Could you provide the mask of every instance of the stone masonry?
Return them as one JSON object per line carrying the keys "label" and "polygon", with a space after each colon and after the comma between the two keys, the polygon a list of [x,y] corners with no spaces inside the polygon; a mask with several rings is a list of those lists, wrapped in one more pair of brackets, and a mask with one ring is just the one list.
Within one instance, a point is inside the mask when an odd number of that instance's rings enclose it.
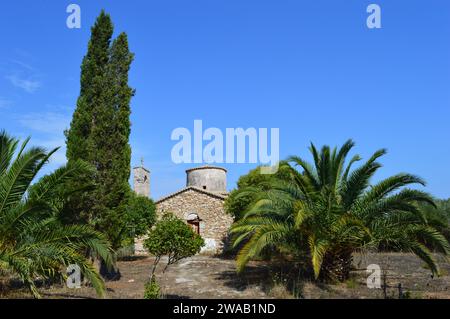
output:
{"label": "stone masonry", "polygon": [[[224,202],[227,196],[226,187],[226,170],[220,167],[204,166],[187,170],[187,186],[180,190],[156,201],[156,207],[157,217],[161,218],[166,211],[172,213],[177,217],[189,224],[200,234],[205,241],[205,245],[202,249],[202,253],[221,253],[227,241],[229,229],[233,222],[233,217],[226,213],[224,207]],[[145,238],[137,238],[135,241],[135,254],[146,254],[143,244]],[[135,190],[144,191],[136,186]],[[141,169],[138,173],[143,173]]]}
{"label": "stone masonry", "polygon": [[186,221],[190,214],[195,214],[201,219],[200,224],[200,234],[205,241],[205,246],[201,252],[220,252],[223,248],[224,242],[226,242],[228,231],[234,219],[224,211],[224,200],[226,197],[222,195],[210,193],[194,187],[189,187],[157,202],[157,213],[159,217],[166,212],[171,212],[179,218]]}

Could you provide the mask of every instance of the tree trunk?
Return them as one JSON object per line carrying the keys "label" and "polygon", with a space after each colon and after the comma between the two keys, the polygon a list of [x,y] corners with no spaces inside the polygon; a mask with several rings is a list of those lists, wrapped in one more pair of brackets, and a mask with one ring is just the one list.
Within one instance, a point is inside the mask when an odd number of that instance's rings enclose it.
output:
{"label": "tree trunk", "polygon": [[117,266],[115,261],[110,270],[108,268],[103,260],[101,260],[98,256],[92,258],[93,265],[96,270],[101,276],[105,281],[115,281],[120,279],[121,275],[120,271]]}
{"label": "tree trunk", "polygon": [[121,274],[115,262],[111,269],[109,269],[103,261],[101,261],[100,266],[100,274],[104,279],[106,281],[115,281],[120,280],[121,276]]}
{"label": "tree trunk", "polygon": [[322,265],[320,279],[326,281],[339,282],[343,282],[349,278],[353,260],[351,250],[341,250],[343,251],[329,253],[325,255]]}

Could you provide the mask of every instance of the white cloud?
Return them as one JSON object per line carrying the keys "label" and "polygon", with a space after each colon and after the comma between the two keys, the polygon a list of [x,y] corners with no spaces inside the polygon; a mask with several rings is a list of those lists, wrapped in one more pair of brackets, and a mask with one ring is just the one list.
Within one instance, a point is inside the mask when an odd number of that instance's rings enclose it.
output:
{"label": "white cloud", "polygon": [[0,108],[4,108],[8,107],[12,105],[12,101],[5,99],[1,97],[0,98]]}
{"label": "white cloud", "polygon": [[[9,75],[4,77],[14,86],[23,90],[28,93],[33,93],[37,90],[42,87],[42,83],[39,79],[41,75],[39,71],[35,67],[29,63],[25,62],[31,59],[31,57],[27,57],[26,59],[13,59],[9,60],[9,64],[10,68]],[[17,54],[21,56],[23,54]]]}
{"label": "white cloud", "polygon": [[60,148],[50,159],[49,167],[56,168],[66,163],[66,159],[65,155],[66,151],[65,144],[64,130],[70,126],[70,117],[64,114],[53,112],[47,112],[43,113],[30,113],[17,116],[18,123],[29,131],[31,131],[32,141],[31,139],[31,144],[41,146],[49,150],[59,147]]}
{"label": "white cloud", "polygon": [[66,105],[62,104],[46,104],[45,107],[46,109],[51,110],[54,112],[56,111],[61,112],[71,113],[73,112],[75,107],[73,106]]}
{"label": "white cloud", "polygon": [[33,93],[42,86],[41,82],[37,80],[33,80],[31,77],[25,78],[20,77],[18,74],[13,74],[5,77],[10,81],[13,86],[20,88],[24,90],[28,93]]}
{"label": "white cloud", "polygon": [[23,58],[28,59],[32,58],[32,54],[29,52],[20,48],[15,48],[14,51],[19,57]]}
{"label": "white cloud", "polygon": [[58,135],[62,134],[66,128],[70,127],[70,117],[66,115],[58,113],[52,112],[47,112],[45,113],[30,113],[23,115],[19,116],[18,120],[21,125],[29,129],[42,133],[48,133]]}
{"label": "white cloud", "polygon": [[62,165],[66,164],[66,155],[65,157],[66,151],[65,142],[64,138],[37,139],[31,138],[30,144],[39,146],[45,148],[48,152],[56,148],[60,148],[50,157],[49,164],[52,168],[56,168]]}
{"label": "white cloud", "polygon": [[11,62],[31,71],[35,71],[34,67],[33,67],[30,65],[26,63],[19,60],[11,60]]}

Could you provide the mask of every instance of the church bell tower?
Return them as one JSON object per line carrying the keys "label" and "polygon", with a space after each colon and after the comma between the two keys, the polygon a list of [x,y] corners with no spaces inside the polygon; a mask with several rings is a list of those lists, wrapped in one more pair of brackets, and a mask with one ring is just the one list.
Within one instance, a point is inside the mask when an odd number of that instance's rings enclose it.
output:
{"label": "church bell tower", "polygon": [[150,197],[150,171],[144,167],[143,159],[141,159],[141,165],[133,168],[133,172],[134,178],[133,182],[134,188],[135,193],[142,196],[149,197]]}

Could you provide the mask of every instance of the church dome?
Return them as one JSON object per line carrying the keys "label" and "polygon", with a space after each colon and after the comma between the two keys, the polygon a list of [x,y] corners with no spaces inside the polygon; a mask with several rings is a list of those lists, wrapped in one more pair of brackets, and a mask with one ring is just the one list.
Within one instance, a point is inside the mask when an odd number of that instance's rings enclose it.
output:
{"label": "church dome", "polygon": [[187,178],[187,187],[192,186],[211,192],[220,193],[226,193],[227,191],[226,175],[227,171],[225,168],[214,166],[203,166],[199,167],[193,168],[186,170]]}

